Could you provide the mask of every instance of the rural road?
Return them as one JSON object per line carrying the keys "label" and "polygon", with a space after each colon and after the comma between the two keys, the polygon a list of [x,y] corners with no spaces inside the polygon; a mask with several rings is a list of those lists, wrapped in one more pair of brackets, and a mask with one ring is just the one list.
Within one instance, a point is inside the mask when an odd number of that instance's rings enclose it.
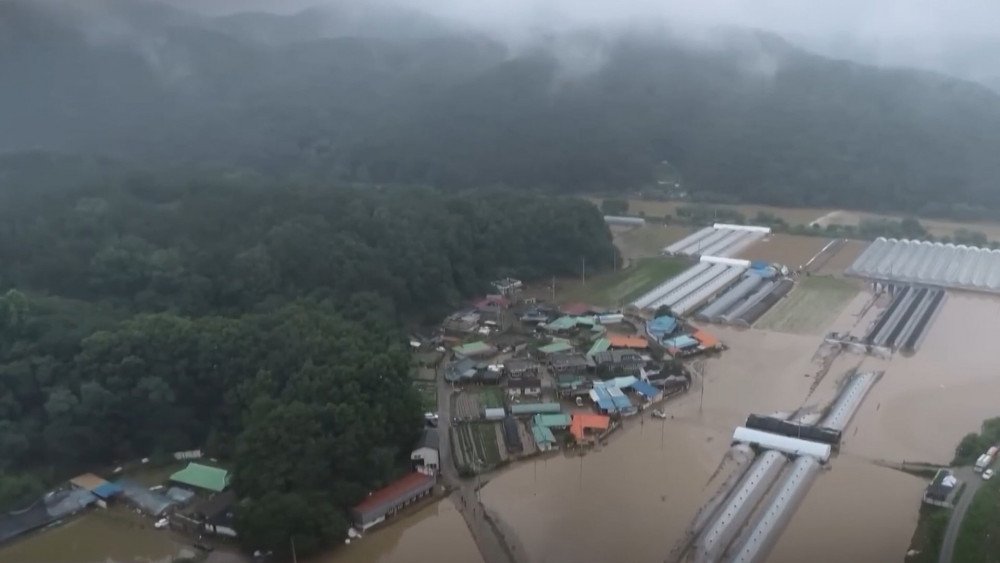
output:
{"label": "rural road", "polygon": [[485,563],[518,563],[513,549],[506,541],[499,529],[497,517],[489,512],[479,499],[477,489],[478,479],[464,479],[459,476],[453,460],[450,438],[450,430],[452,418],[451,405],[452,387],[444,380],[443,373],[438,373],[438,403],[439,465],[442,479],[455,490],[451,497],[458,511],[462,514]]}
{"label": "rural road", "polygon": [[954,470],[955,477],[966,483],[966,487],[952,512],[939,553],[938,563],[951,563],[955,544],[957,539],[961,524],[975,494],[984,482],[979,475],[973,471],[973,467],[964,467]]}

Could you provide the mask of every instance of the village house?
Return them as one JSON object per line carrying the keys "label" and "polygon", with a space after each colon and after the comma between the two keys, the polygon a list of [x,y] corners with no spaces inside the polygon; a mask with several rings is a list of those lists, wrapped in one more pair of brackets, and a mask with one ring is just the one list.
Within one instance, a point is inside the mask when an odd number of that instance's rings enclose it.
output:
{"label": "village house", "polygon": [[541,395],[541,383],[539,378],[535,377],[525,378],[507,381],[507,388],[508,394],[511,398],[522,397],[537,397]]}
{"label": "village house", "polygon": [[550,356],[548,359],[549,366],[553,373],[558,374],[574,372],[580,372],[585,371],[588,366],[587,358],[580,354],[563,353]]}
{"label": "village house", "polygon": [[640,354],[632,350],[627,350],[613,349],[595,354],[592,359],[597,374],[603,377],[608,377],[629,374],[637,374],[642,367],[644,366],[645,362]]}
{"label": "village house", "polygon": [[538,375],[538,371],[539,365],[535,362],[529,359],[516,359],[508,359],[504,364],[504,372],[509,379],[519,379],[523,377],[534,377]]}

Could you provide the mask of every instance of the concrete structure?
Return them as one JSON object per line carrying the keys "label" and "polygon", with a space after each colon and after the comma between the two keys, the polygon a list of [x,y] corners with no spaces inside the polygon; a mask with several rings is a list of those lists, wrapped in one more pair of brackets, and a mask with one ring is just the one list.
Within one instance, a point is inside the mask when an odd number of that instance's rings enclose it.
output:
{"label": "concrete structure", "polygon": [[847,274],[886,282],[910,283],[993,293],[1000,293],[1000,251],[968,246],[921,241],[878,238],[864,251],[847,270]]}
{"label": "concrete structure", "polygon": [[391,517],[400,510],[432,492],[435,481],[435,477],[420,473],[414,472],[372,493],[363,501],[354,507],[351,511],[355,526],[360,530],[365,531]]}
{"label": "concrete structure", "polygon": [[439,436],[436,428],[425,428],[420,440],[411,454],[411,461],[416,471],[432,475],[436,474],[439,470]]}

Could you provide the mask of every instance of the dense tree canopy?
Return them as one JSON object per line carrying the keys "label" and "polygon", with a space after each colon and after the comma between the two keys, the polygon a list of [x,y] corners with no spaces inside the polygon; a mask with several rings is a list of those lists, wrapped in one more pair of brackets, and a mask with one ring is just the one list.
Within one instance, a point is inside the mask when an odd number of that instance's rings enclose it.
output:
{"label": "dense tree canopy", "polygon": [[135,178],[67,191],[23,185],[5,192],[0,214],[0,263],[4,264],[0,297],[0,502],[10,507],[38,493],[43,483],[120,461],[198,447],[231,462],[235,487],[243,500],[237,521],[254,547],[285,547],[293,531],[301,554],[338,539],[345,529],[347,507],[400,472],[422,424],[420,404],[409,379],[409,350],[402,330],[405,323],[431,321],[469,296],[487,290],[492,279],[508,274],[527,278],[576,272],[582,256],[595,267],[609,266],[611,237],[597,209],[584,201],[493,191],[444,193],[430,189],[290,188],[251,182],[218,180],[176,186]]}

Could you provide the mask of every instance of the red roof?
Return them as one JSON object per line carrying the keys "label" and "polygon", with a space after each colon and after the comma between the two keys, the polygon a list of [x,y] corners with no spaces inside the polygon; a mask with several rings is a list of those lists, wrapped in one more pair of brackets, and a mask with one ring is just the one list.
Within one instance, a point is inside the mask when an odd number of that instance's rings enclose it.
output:
{"label": "red roof", "polygon": [[646,339],[640,336],[633,336],[607,333],[606,337],[610,342],[610,346],[614,348],[621,348],[644,349],[648,347],[648,343]]}
{"label": "red roof", "polygon": [[384,503],[398,498],[425,485],[429,482],[433,482],[434,477],[420,473],[414,472],[395,481],[371,494],[363,501],[354,507],[354,511],[363,512],[376,508]]}
{"label": "red roof", "polygon": [[705,348],[714,348],[720,345],[720,342],[718,338],[704,330],[696,330],[692,336]]}
{"label": "red roof", "polygon": [[570,429],[571,434],[580,442],[583,438],[585,429],[595,429],[604,430],[609,427],[610,419],[608,416],[593,414],[573,414]]}
{"label": "red roof", "polygon": [[568,303],[560,307],[560,310],[567,315],[576,316],[581,316],[592,312],[594,309],[591,305],[579,302],[575,302],[573,303]]}

